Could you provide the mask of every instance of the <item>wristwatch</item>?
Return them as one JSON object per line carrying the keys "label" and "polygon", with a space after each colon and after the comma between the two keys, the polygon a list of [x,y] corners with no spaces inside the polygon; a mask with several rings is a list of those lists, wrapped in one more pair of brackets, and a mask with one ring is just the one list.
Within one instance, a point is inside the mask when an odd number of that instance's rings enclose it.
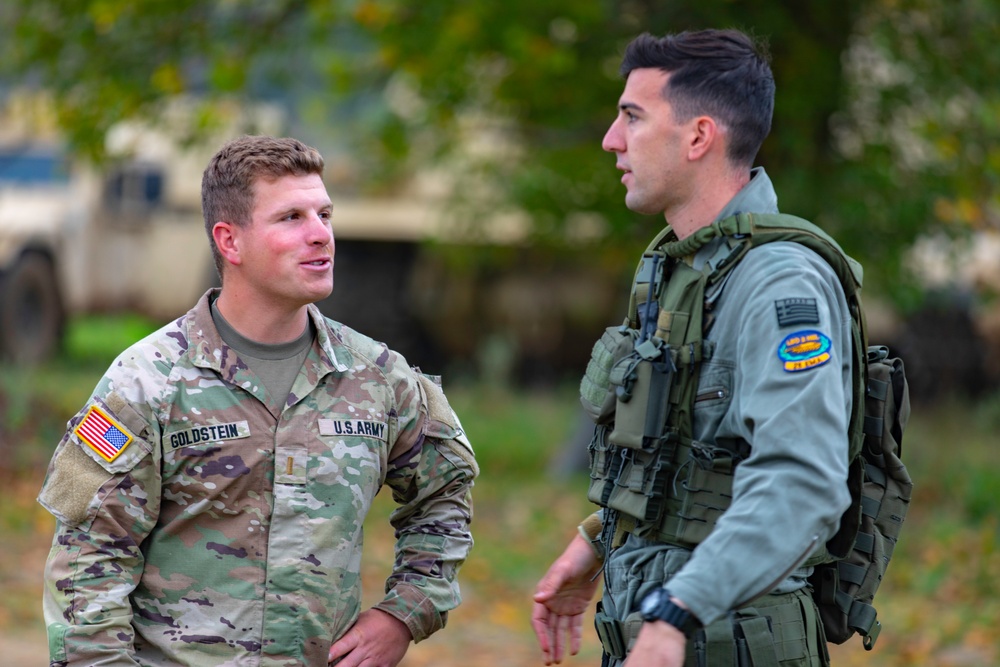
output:
{"label": "wristwatch", "polygon": [[651,621],[662,620],[678,629],[689,639],[701,626],[694,615],[689,611],[671,601],[671,594],[665,587],[657,587],[644,597],[639,607],[644,621]]}

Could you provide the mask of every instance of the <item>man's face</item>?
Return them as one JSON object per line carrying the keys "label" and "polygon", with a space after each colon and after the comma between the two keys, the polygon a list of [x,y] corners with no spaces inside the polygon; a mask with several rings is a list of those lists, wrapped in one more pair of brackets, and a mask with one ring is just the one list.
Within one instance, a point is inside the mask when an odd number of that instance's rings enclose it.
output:
{"label": "man's face", "polygon": [[239,253],[238,273],[245,289],[256,299],[283,307],[299,307],[324,298],[332,292],[334,241],[331,226],[332,205],[321,177],[317,173],[301,176],[288,175],[274,180],[258,179],[255,184],[254,205],[251,224],[244,228],[234,227]]}
{"label": "man's face", "polygon": [[621,180],[627,189],[626,204],[629,209],[645,214],[669,213],[684,205],[689,195],[688,174],[686,155],[686,124],[676,124],[671,106],[662,96],[669,75],[657,69],[643,68],[630,71],[618,108],[618,115],[608,130],[602,143],[604,149],[617,155],[617,168],[625,172]]}

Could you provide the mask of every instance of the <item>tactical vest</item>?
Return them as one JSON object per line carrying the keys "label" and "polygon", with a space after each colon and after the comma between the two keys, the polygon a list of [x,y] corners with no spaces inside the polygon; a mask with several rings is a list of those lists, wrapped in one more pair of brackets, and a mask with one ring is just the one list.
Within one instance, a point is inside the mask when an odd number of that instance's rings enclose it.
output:
{"label": "tactical vest", "polygon": [[[587,497],[599,505],[617,511],[618,537],[625,532],[691,549],[707,537],[731,502],[734,468],[750,454],[747,443],[704,443],[693,440],[692,420],[700,368],[713,354],[713,345],[705,337],[713,322],[712,308],[729,273],[751,248],[774,241],[791,241],[807,246],[829,263],[840,279],[852,316],[854,397],[864,396],[863,359],[867,345],[860,295],[862,269],[830,236],[806,220],[782,214],[740,214],[706,226],[680,242],[669,227],[650,244],[636,272],[627,320],[619,327],[609,328],[595,346],[581,386],[581,402],[597,424],[590,448],[592,474]],[[860,521],[850,512],[825,551],[812,556],[807,565],[843,557],[850,549]],[[683,260],[717,237],[729,252],[720,260],[696,270]],[[862,430],[863,400],[852,401],[851,432]],[[859,489],[863,472],[851,465],[852,495]],[[854,462],[861,443],[851,442],[850,460]]]}
{"label": "tactical vest", "polygon": [[[873,602],[897,542],[912,494],[912,481],[901,460],[903,432],[911,412],[903,360],[890,357],[887,347],[869,347],[860,295],[863,271],[826,233],[805,220],[786,215],[741,214],[712,224],[680,242],[668,228],[650,244],[636,273],[628,317],[622,326],[608,329],[596,345],[581,386],[581,402],[597,424],[591,446],[591,481],[587,497],[611,511],[605,515],[605,538],[613,547],[627,532],[691,549],[707,537],[731,502],[734,469],[749,453],[749,444],[738,442],[701,443],[693,440],[692,418],[701,364],[712,357],[712,345],[705,338],[712,325],[713,308],[733,267],[754,247],[773,241],[792,241],[812,249],[833,268],[843,288],[852,319],[852,410],[848,426],[850,507],[842,515],[837,533],[803,563],[814,568],[809,580],[827,640],[839,644],[859,633],[867,650],[872,649],[881,629]],[[682,260],[718,237],[723,246],[699,272]]]}

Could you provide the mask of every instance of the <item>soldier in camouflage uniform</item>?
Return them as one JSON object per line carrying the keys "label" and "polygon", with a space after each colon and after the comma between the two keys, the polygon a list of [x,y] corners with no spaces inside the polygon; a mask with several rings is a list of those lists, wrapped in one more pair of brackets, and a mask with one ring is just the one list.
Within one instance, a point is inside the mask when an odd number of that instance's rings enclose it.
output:
{"label": "soldier in camouflage uniform", "polygon": [[[697,348],[679,348],[673,382],[656,395],[645,385],[603,378],[613,406],[607,421],[596,420],[591,477],[610,493],[598,496],[604,508],[581,524],[579,532],[537,585],[532,622],[547,665],[580,648],[583,616],[603,577],[604,591],[595,621],[608,665],[679,667],[683,665],[818,667],[828,663],[823,627],[808,589],[806,559],[833,537],[848,504],[848,427],[853,402],[851,314],[838,276],[821,256],[797,242],[767,242],[734,261],[738,237],[711,236],[716,222],[741,214],[777,214],[777,197],[764,169],[751,167],[770,126],[775,85],[768,64],[752,40],[740,32],[709,30],[657,38],[643,34],[627,47],[621,70],[626,79],[616,118],[604,138],[603,149],[615,153],[631,211],[663,215],[669,224],[643,257],[657,259],[658,242],[687,249],[671,255],[661,283],[652,269],[637,272],[630,313],[619,334],[637,333],[644,344],[668,341],[697,317]],[[705,287],[687,311],[671,310],[684,278],[718,272],[729,261],[739,262],[710,295]],[[727,494],[688,504],[705,486],[688,482],[725,465],[732,482]],[[659,514],[627,513],[624,505],[611,506],[613,496],[671,501]],[[638,461],[664,462],[663,485],[648,491]],[[650,351],[628,339],[624,362]],[[617,434],[638,431],[642,445],[613,441]],[[697,523],[709,524],[697,541],[681,535]],[[676,440],[643,434],[672,418],[664,430]],[[616,477],[596,456],[608,452],[604,460],[622,461]],[[816,340],[793,358],[792,341]],[[634,394],[643,389],[661,403],[640,401]],[[690,458],[668,458],[683,445],[691,452]],[[652,295],[656,285],[660,297],[642,300],[640,286]],[[689,390],[691,401],[681,405],[676,396]],[[670,417],[649,419],[667,405]],[[647,323],[657,334],[642,340]],[[622,410],[639,402],[644,412]]]}
{"label": "soldier in camouflage uniform", "polygon": [[[312,303],[331,293],[333,274],[332,206],[322,180],[323,160],[316,151],[292,139],[244,136],[225,145],[210,162],[202,183],[206,225],[223,287],[206,293],[191,311],[120,354],[83,408],[72,420],[51,462],[39,500],[59,521],[46,566],[44,604],[52,665],[324,666],[330,661],[344,666],[397,664],[410,644],[440,629],[460,600],[456,574],[471,548],[471,488],[478,471],[471,447],[436,380],[408,367],[403,358],[380,343],[324,317]],[[362,523],[381,485],[388,484],[399,506],[390,518],[397,535],[396,560],[381,603],[361,611]]]}

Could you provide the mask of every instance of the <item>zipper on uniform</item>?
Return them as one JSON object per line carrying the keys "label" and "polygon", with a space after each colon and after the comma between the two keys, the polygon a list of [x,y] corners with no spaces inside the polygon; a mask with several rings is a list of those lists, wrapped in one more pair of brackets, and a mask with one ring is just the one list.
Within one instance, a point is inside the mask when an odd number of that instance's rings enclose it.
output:
{"label": "zipper on uniform", "polygon": [[696,395],[695,399],[695,403],[710,400],[714,400],[726,398],[728,393],[725,387],[716,387],[711,389],[710,389]]}

